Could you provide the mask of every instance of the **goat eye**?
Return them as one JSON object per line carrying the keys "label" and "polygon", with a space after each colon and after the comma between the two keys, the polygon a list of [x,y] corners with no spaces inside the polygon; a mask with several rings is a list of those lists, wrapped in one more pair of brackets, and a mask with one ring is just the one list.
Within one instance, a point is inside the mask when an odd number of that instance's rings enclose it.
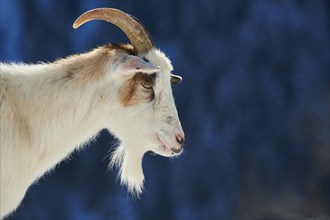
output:
{"label": "goat eye", "polygon": [[147,89],[151,89],[153,85],[152,82],[142,81],[142,83],[141,83],[144,88]]}
{"label": "goat eye", "polygon": [[143,87],[147,89],[151,89],[153,87],[155,79],[155,74],[145,74],[143,78],[143,79],[142,83],[141,83]]}

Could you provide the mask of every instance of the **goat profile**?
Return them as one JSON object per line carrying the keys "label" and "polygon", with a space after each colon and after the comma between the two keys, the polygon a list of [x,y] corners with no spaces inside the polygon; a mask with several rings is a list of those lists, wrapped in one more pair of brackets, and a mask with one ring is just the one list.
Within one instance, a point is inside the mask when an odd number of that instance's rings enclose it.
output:
{"label": "goat profile", "polygon": [[0,86],[1,90],[0,97],[0,147],[1,162],[0,217],[2,218],[15,210],[20,203],[30,185],[61,161],[66,158],[76,149],[81,147],[98,134],[100,130],[106,128],[119,139],[120,143],[111,156],[110,167],[118,167],[121,184],[126,185],[129,191],[138,196],[143,190],[144,177],[142,167],[142,157],[148,150],[163,156],[169,157],[178,155],[183,151],[184,134],[179,120],[172,93],[171,85],[181,82],[181,77],[171,73],[173,69],[169,59],[159,50],[155,48],[147,31],[140,22],[131,16],[119,10],[111,8],[97,8],[83,14],[74,22],[74,29],[91,20],[104,20],[112,23],[120,28],[130,40],[131,44],[111,44],[99,47],[88,52],[60,59],[52,63],[28,64],[0,63]]}

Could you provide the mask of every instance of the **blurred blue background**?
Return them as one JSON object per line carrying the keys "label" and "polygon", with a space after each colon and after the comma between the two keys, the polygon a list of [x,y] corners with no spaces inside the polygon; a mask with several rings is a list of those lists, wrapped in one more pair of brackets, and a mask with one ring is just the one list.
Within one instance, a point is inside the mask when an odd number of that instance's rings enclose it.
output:
{"label": "blurred blue background", "polygon": [[146,179],[145,191],[140,200],[132,198],[116,179],[117,172],[107,172],[108,156],[115,139],[106,130],[102,131],[96,141],[82,151],[73,153],[70,160],[62,162],[54,171],[42,178],[29,189],[20,207],[8,220],[21,219],[185,219],[214,219],[219,220],[242,219],[273,220],[282,219],[330,219],[330,145],[329,141],[330,67],[330,1],[306,1],[276,0],[258,1],[83,1],[23,1],[1,0],[1,61],[26,62],[51,61],[71,54],[84,52],[102,44],[128,42],[124,34],[116,27],[106,22],[94,21],[76,30],[72,28],[73,21],[82,13],[95,7],[115,7],[135,16],[148,28],[156,46],[162,49],[171,59],[176,73],[184,77],[183,83],[173,89],[178,110],[186,136],[185,154],[175,159],[146,155],[143,165]]}

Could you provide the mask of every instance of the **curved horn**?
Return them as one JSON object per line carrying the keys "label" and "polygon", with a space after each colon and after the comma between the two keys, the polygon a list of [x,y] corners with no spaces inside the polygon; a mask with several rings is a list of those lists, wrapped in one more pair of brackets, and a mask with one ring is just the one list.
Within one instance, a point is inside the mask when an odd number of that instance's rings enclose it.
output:
{"label": "curved horn", "polygon": [[86,12],[77,18],[73,25],[73,28],[77,28],[83,24],[89,21],[94,20],[104,20],[113,24],[120,28],[124,32],[131,42],[135,49],[138,54],[142,54],[146,52],[154,47],[150,36],[148,32],[139,21],[138,21],[133,17],[117,9],[111,8],[97,8]]}

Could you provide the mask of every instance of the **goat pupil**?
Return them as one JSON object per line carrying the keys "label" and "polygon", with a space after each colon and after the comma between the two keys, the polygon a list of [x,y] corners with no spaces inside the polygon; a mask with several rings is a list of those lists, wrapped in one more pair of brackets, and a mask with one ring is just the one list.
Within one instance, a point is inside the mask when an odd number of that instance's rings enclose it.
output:
{"label": "goat pupil", "polygon": [[155,74],[149,74],[151,75],[147,74],[146,74],[144,78],[145,83],[149,85],[153,85],[154,82]]}
{"label": "goat pupil", "polygon": [[148,83],[151,83],[152,81],[151,77],[149,75],[146,79],[147,84]]}

